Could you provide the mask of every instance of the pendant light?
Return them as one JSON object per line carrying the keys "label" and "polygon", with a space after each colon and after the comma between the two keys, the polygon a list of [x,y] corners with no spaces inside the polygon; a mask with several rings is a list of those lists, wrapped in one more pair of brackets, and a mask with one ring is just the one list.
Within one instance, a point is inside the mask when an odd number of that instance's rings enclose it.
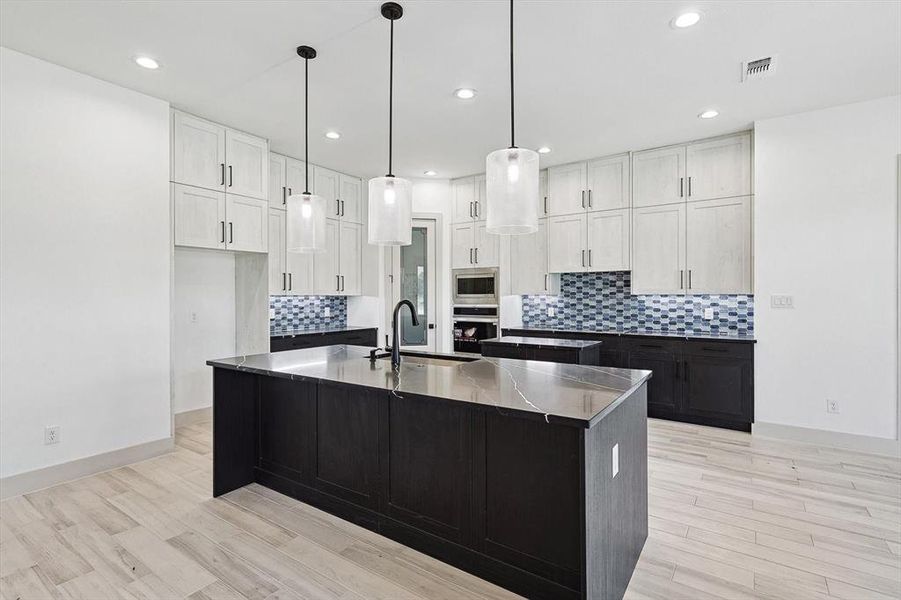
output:
{"label": "pendant light", "polygon": [[308,120],[308,61],[318,56],[314,48],[307,46],[299,46],[296,51],[298,55],[304,59],[304,117],[305,175],[304,190],[301,194],[294,193],[286,199],[286,248],[288,252],[303,253],[321,253],[326,251],[326,203],[323,197],[313,194],[309,191]]}
{"label": "pendant light", "polygon": [[409,180],[395,177],[392,172],[393,112],[393,56],[394,22],[403,16],[403,8],[395,2],[387,2],[381,5],[381,15],[390,21],[389,98],[388,173],[383,177],[377,177],[369,180],[368,239],[370,244],[389,246],[403,246],[412,244],[412,186]]}
{"label": "pendant light", "polygon": [[514,85],[513,0],[510,0],[510,95],[511,141],[510,147],[492,152],[486,157],[487,232],[494,234],[527,234],[538,231],[539,161],[539,155],[533,150],[515,147],[514,109]]}

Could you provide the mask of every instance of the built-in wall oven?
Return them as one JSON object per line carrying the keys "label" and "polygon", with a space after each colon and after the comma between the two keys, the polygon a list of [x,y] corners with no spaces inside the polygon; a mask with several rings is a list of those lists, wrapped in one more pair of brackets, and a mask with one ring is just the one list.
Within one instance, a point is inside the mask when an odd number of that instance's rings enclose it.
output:
{"label": "built-in wall oven", "polygon": [[499,305],[498,268],[476,268],[474,269],[453,269],[453,278],[454,294],[453,301],[454,305],[474,304],[479,305]]}
{"label": "built-in wall oven", "polygon": [[481,354],[481,340],[497,337],[499,329],[499,314],[497,305],[468,305],[454,305],[453,310],[453,327],[454,351]]}

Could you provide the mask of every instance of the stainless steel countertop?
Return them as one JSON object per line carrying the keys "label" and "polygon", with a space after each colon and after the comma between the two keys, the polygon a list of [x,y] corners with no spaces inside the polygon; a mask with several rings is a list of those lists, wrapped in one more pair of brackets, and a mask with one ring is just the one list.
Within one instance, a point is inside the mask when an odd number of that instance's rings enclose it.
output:
{"label": "stainless steel countertop", "polygon": [[601,340],[584,340],[557,338],[527,337],[521,336],[512,336],[508,335],[482,340],[482,343],[510,345],[511,346],[544,347],[576,349],[581,349],[602,344]]}
{"label": "stainless steel countertop", "polygon": [[589,428],[652,376],[649,370],[633,370],[484,357],[474,361],[449,363],[445,360],[422,360],[417,357],[404,357],[398,372],[392,372],[390,359],[369,360],[369,347],[337,345],[330,346],[244,356],[206,361],[210,366],[284,378],[329,381],[391,391],[400,396],[407,393],[470,403],[494,408],[501,412],[509,410],[542,415],[549,422],[562,422]]}

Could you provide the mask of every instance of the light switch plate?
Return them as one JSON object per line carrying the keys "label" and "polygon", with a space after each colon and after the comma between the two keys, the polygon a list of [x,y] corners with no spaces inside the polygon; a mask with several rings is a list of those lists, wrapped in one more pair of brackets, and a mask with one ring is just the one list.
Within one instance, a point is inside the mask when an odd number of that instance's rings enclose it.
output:
{"label": "light switch plate", "polygon": [[271,320],[275,319],[275,310],[274,308],[270,308],[269,311],[269,319]]}
{"label": "light switch plate", "polygon": [[619,471],[619,449],[618,443],[613,446],[612,451],[612,478],[616,477]]}
{"label": "light switch plate", "polygon": [[331,312],[330,307],[329,308],[328,306],[324,308],[324,316],[327,318],[331,316]]}
{"label": "light switch plate", "polygon": [[551,317],[555,316],[555,308],[551,306],[550,305],[547,309],[547,313],[549,317]]}
{"label": "light switch plate", "polygon": [[705,308],[703,312],[703,316],[705,320],[710,320],[714,319],[715,314],[714,313],[714,309],[712,308]]}
{"label": "light switch plate", "polygon": [[793,297],[790,295],[786,295],[780,294],[778,295],[771,295],[771,307],[779,309],[789,309],[793,308]]}

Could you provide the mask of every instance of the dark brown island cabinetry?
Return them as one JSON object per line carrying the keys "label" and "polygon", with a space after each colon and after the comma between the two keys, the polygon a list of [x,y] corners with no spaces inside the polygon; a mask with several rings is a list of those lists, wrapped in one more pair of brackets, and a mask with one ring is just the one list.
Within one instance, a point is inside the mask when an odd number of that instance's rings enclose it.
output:
{"label": "dark brown island cabinetry", "polygon": [[660,418],[746,431],[750,431],[754,418],[753,368],[754,364],[754,340],[746,338],[712,338],[670,335],[603,333],[597,332],[523,329],[504,329],[503,334],[509,336],[529,336],[535,338],[556,338],[601,341],[596,366],[649,370],[654,373],[648,384],[648,417]]}
{"label": "dark brown island cabinetry", "polygon": [[377,343],[377,328],[365,328],[349,327],[338,329],[308,330],[299,330],[283,333],[273,333],[270,337],[270,352],[279,352],[288,350],[309,348],[343,344],[376,347]]}

